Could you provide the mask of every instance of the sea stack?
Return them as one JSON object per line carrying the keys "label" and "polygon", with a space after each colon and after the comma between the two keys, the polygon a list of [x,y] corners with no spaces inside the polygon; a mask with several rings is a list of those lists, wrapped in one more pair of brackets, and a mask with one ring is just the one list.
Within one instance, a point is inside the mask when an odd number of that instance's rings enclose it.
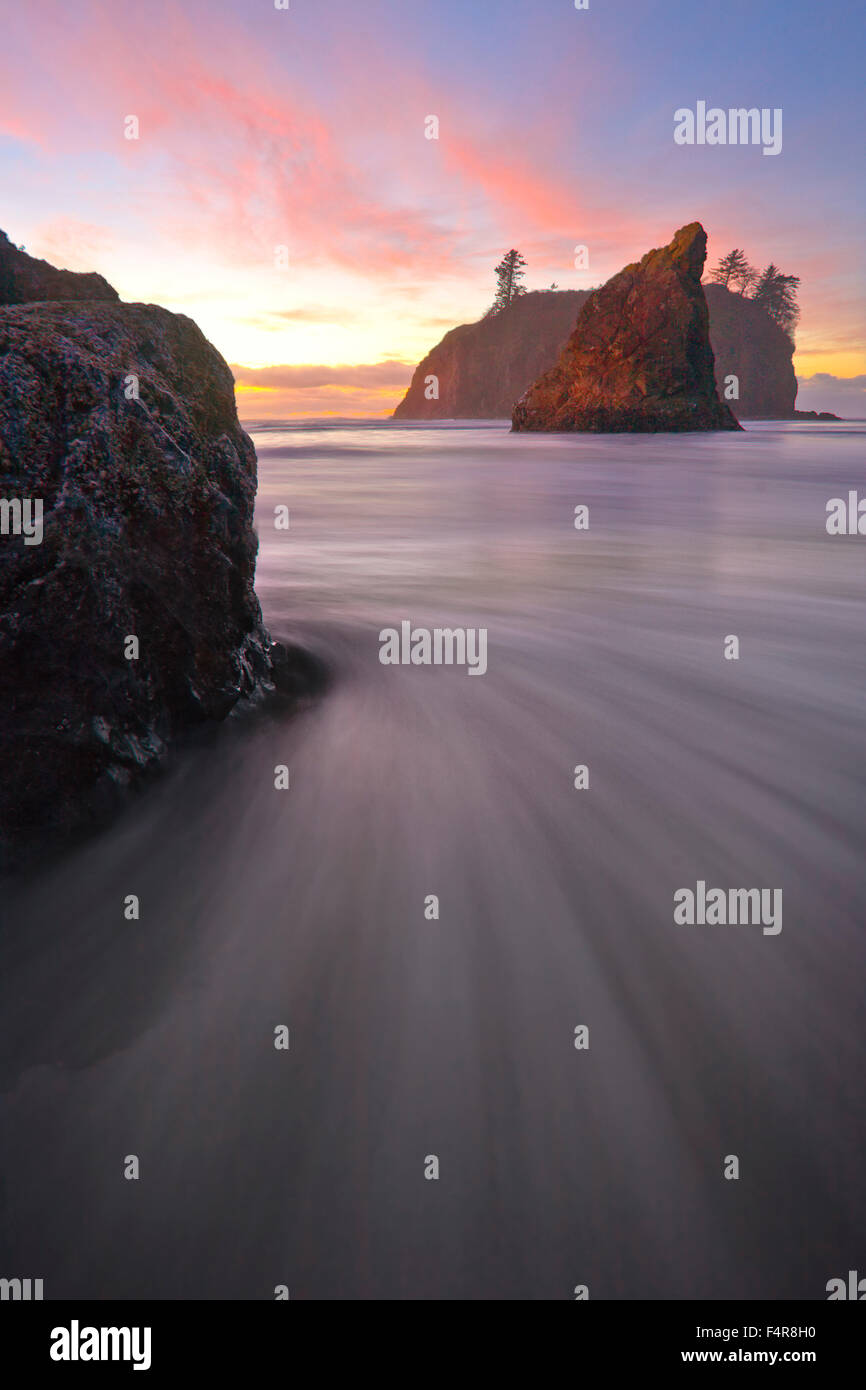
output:
{"label": "sea stack", "polygon": [[[506,309],[450,330],[417,366],[406,394],[394,412],[394,419],[510,419],[515,401],[557,361],[575,325],[580,308],[591,292],[580,290],[531,291],[514,299]],[[726,377],[738,376],[738,398],[729,405],[737,419],[800,419],[793,407],[798,389],[792,361],[794,341],[758,303],[719,284],[704,285],[709,317],[710,340],[715,360],[715,378],[720,397],[724,400]],[[429,390],[431,377],[435,378],[436,391]]]}
{"label": "sea stack", "polygon": [[714,358],[709,336],[709,316],[701,280],[706,254],[706,232],[699,222],[680,228],[668,246],[648,252],[639,263],[629,265],[584,301],[574,329],[555,366],[540,376],[513,407],[512,424],[515,431],[644,432],[734,430],[741,428],[728,406],[719,399],[714,376]]}

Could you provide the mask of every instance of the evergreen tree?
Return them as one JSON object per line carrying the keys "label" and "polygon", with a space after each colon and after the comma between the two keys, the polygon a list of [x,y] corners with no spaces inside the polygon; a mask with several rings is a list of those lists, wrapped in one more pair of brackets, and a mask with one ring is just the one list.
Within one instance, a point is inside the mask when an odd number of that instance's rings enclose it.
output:
{"label": "evergreen tree", "polygon": [[757,282],[758,273],[748,260],[743,250],[735,248],[721,259],[710,275],[711,281],[718,283],[727,288],[737,288],[740,294],[744,294]]}
{"label": "evergreen tree", "polygon": [[758,304],[791,336],[799,318],[799,306],[797,300],[797,288],[800,283],[800,277],[784,274],[771,262],[759,276],[752,297],[753,301]]}
{"label": "evergreen tree", "polygon": [[497,289],[493,303],[487,315],[499,313],[510,305],[514,298],[525,293],[527,289],[521,284],[524,274],[525,260],[519,251],[511,249],[495,269],[497,280]]}

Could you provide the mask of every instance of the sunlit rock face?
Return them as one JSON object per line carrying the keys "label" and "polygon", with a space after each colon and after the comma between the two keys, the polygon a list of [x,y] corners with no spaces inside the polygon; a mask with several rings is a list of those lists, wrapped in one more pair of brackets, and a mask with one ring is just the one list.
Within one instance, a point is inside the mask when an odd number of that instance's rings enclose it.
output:
{"label": "sunlit rock face", "polygon": [[512,420],[514,430],[632,432],[739,429],[729,407],[719,400],[715,382],[708,313],[701,278],[706,255],[706,232],[698,222],[678,230],[669,246],[647,253],[639,263],[628,266],[589,297],[580,310],[576,325],[555,366],[540,377],[515,405]]}

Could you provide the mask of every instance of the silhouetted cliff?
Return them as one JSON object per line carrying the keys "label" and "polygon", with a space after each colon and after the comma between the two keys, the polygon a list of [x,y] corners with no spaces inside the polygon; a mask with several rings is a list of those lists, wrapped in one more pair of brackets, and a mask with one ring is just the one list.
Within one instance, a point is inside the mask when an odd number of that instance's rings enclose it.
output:
{"label": "silhouetted cliff", "polygon": [[[555,363],[573,328],[588,291],[528,292],[499,315],[450,330],[416,368],[409,389],[394,413],[396,419],[443,419],[510,418],[514,404],[539,375]],[[720,397],[724,400],[724,378],[732,373],[739,378],[739,399],[727,401],[737,418],[793,418],[797,384],[792,362],[793,344],[762,308],[718,285],[704,286],[709,313],[710,339],[715,358],[715,377]],[[433,374],[438,380],[439,399],[426,399],[425,380]]]}
{"label": "silhouetted cliff", "polygon": [[[580,306],[588,296],[589,291],[537,292],[518,297],[504,312],[451,330],[415,370],[407,395],[394,412],[396,418],[419,419],[454,418],[499,418],[510,416],[513,403],[552,362],[571,331]],[[427,399],[426,393],[433,389],[424,382],[432,373],[438,380],[439,399]]]}
{"label": "silhouetted cliff", "polygon": [[731,408],[738,418],[793,419],[797,387],[793,363],[794,343],[761,306],[719,285],[709,284],[704,287],[710,318],[710,337],[716,361],[716,379],[721,396],[725,377],[732,374],[738,377],[739,399],[729,401]]}

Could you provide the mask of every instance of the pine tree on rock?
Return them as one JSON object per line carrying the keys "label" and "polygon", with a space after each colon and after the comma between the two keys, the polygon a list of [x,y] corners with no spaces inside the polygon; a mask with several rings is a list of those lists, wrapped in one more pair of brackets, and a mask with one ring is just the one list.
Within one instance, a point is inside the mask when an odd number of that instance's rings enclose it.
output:
{"label": "pine tree on rock", "polygon": [[745,294],[757,281],[758,273],[748,260],[744,250],[736,248],[721,259],[709,276],[712,281],[730,289],[738,289],[740,294]]}
{"label": "pine tree on rock", "polygon": [[493,304],[487,312],[487,316],[499,313],[510,305],[514,298],[527,292],[522,283],[526,261],[517,249],[510,249],[495,269],[497,280],[497,289]]}
{"label": "pine tree on rock", "polygon": [[758,304],[791,336],[799,318],[799,306],[797,302],[797,288],[800,283],[800,277],[784,274],[771,262],[759,276],[752,298]]}

